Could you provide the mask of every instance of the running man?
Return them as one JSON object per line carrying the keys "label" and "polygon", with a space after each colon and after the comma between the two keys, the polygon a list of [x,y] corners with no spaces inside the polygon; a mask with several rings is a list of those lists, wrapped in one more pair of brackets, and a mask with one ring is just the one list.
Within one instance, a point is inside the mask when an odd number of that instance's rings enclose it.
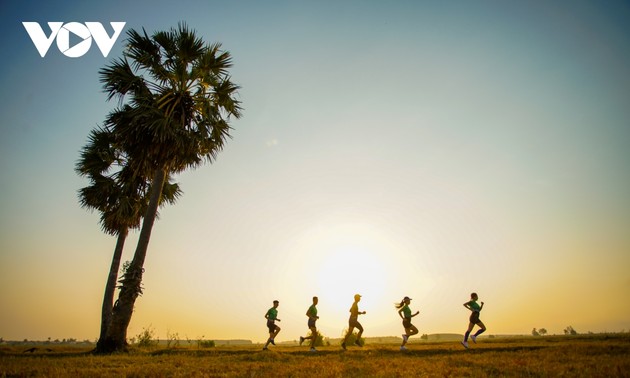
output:
{"label": "running man", "polygon": [[306,315],[308,318],[308,327],[311,332],[310,336],[304,337],[300,336],[300,340],[299,344],[301,345],[306,340],[311,340],[310,345],[310,352],[316,352],[315,345],[317,338],[318,334],[316,326],[316,321],[320,318],[317,315],[317,309],[316,305],[318,304],[318,297],[314,296],[312,299],[313,303],[307,310]]}
{"label": "running man", "polygon": [[355,345],[362,347],[360,340],[362,334],[364,330],[362,326],[358,320],[358,316],[366,314],[366,311],[360,312],[358,308],[358,303],[361,299],[361,295],[355,294],[354,298],[354,302],[349,310],[350,314],[348,331],[341,345],[344,350],[346,350],[346,343],[350,335],[352,335],[354,328],[358,329],[357,337],[355,341]]}
{"label": "running man", "polygon": [[469,323],[468,328],[465,334],[464,339],[461,343],[467,350],[469,347],[468,342],[468,338],[474,326],[477,325],[481,328],[474,334],[470,337],[475,344],[476,342],[476,338],[487,329],[484,324],[480,319],[480,312],[484,306],[484,302],[481,302],[481,306],[477,303],[478,297],[477,293],[471,293],[471,300],[462,305],[472,312],[469,318]]}
{"label": "running man", "polygon": [[277,318],[279,302],[278,300],[273,300],[273,307],[268,310],[264,317],[267,319],[267,327],[269,331],[269,338],[263,348],[263,350],[268,350],[269,343],[275,345],[274,339],[278,334],[280,332],[281,328],[274,323],[277,321],[282,321],[278,318]]}
{"label": "running man", "polygon": [[401,351],[405,351],[407,350],[405,346],[409,338],[414,335],[418,334],[418,330],[411,322],[411,318],[418,315],[419,311],[414,314],[413,315],[409,306],[411,298],[405,296],[400,303],[394,306],[398,309],[398,315],[404,320],[402,322],[405,332],[402,336],[403,341],[400,348]]}

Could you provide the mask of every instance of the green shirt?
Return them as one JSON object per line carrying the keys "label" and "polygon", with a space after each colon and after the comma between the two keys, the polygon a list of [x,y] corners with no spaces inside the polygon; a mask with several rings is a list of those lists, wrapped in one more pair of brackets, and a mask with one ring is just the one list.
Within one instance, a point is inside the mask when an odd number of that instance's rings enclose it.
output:
{"label": "green shirt", "polygon": [[308,316],[311,318],[316,318],[317,316],[317,309],[315,304],[314,304],[310,306],[307,312]]}
{"label": "green shirt", "polygon": [[474,300],[471,300],[468,304],[473,310],[479,312],[481,309],[480,305]]}
{"label": "green shirt", "polygon": [[266,314],[269,320],[276,320],[278,312],[278,311],[276,308],[272,307],[267,312],[267,314]]}
{"label": "green shirt", "polygon": [[405,304],[403,308],[402,309],[404,316],[404,318],[409,319],[411,319],[411,310],[408,305]]}

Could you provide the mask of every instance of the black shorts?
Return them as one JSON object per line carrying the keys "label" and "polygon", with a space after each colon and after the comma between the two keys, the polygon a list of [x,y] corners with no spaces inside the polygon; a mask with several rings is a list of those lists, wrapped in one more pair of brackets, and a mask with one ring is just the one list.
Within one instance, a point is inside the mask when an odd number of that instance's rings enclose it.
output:
{"label": "black shorts", "polygon": [[307,325],[308,323],[308,327],[309,329],[312,328],[316,328],[316,319],[311,319],[310,317],[308,321]]}
{"label": "black shorts", "polygon": [[269,333],[271,333],[275,332],[277,326],[275,325],[275,321],[273,320],[268,320],[267,323],[267,327],[269,331]]}
{"label": "black shorts", "polygon": [[404,328],[407,329],[411,328],[413,326],[410,318],[404,318],[402,322]]}
{"label": "black shorts", "polygon": [[480,313],[477,311],[473,311],[470,316],[469,319],[470,323],[475,324],[481,323],[480,317]]}
{"label": "black shorts", "polygon": [[355,328],[362,329],[362,325],[359,323],[357,318],[350,318],[349,321],[349,327],[353,327]]}

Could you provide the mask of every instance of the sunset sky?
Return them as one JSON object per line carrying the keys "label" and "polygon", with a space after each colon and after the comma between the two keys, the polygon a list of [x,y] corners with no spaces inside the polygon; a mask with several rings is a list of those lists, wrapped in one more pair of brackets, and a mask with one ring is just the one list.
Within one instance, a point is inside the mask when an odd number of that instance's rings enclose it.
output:
{"label": "sunset sky", "polygon": [[[297,339],[307,332],[305,313],[314,294],[320,297],[318,326],[326,337],[341,337],[355,292],[364,296],[360,304],[365,337],[399,335],[404,332],[393,304],[410,295],[420,333],[464,333],[469,313],[462,305],[474,290],[485,304],[481,317],[491,334],[529,334],[534,326],[559,335],[569,324],[579,332],[630,331],[630,2],[621,1],[107,1],[9,1],[0,3],[0,45],[4,51],[0,66],[0,336],[6,340],[71,338],[95,340],[99,333],[101,300],[116,239],[101,232],[97,215],[80,208],[76,191],[89,183],[75,174],[74,167],[90,130],[101,124],[116,102],[106,102],[97,71],[121,55],[128,30],[167,30],[183,20],[207,42],[220,42],[233,56],[232,80],[241,86],[243,117],[233,122],[232,138],[215,162],[175,177],[185,193],[176,205],[164,208],[154,227],[145,265],[144,295],[138,299],[127,335],[134,336],[150,325],[162,339],[170,332],[185,338],[266,340],[265,314],[274,299],[279,299],[280,341]],[[23,21],[102,22],[111,35],[110,21],[127,22],[124,30],[106,59],[93,43],[89,53],[76,59],[64,56],[54,43],[42,59],[22,25]],[[129,237],[122,261],[131,260],[138,235]]]}

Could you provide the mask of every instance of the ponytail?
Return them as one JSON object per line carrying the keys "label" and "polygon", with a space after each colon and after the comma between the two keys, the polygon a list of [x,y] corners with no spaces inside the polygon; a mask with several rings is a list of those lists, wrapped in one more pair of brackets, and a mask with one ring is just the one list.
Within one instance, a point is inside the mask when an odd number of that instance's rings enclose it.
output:
{"label": "ponytail", "polygon": [[404,307],[405,303],[405,301],[403,300],[399,303],[395,303],[395,308],[399,309],[403,307]]}

